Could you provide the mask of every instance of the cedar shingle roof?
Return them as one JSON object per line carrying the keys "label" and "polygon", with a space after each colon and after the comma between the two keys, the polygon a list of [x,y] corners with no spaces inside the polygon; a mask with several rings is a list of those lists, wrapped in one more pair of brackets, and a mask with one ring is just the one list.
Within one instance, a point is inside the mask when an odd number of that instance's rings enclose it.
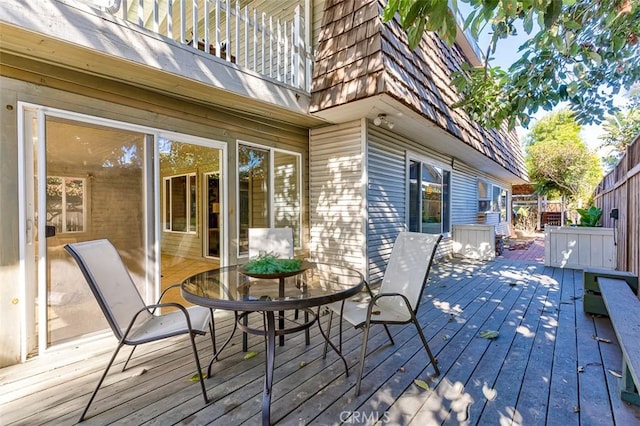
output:
{"label": "cedar shingle roof", "polygon": [[504,128],[500,130],[486,129],[473,122],[462,110],[451,107],[459,98],[451,83],[451,75],[466,59],[461,49],[456,45],[450,48],[434,33],[426,33],[416,51],[409,50],[406,36],[396,19],[383,25],[380,16],[384,2],[380,0],[327,0],[320,33],[312,86],[311,112],[316,112],[380,94],[386,94],[422,115],[517,176],[526,179],[527,175],[521,149],[515,132],[509,132]]}

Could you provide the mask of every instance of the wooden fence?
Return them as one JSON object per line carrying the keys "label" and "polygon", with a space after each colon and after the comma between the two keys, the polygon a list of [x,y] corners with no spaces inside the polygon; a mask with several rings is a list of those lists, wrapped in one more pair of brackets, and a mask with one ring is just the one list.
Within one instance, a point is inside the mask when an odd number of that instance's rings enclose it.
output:
{"label": "wooden fence", "polygon": [[[640,135],[638,135],[633,143],[628,147],[627,151],[613,170],[605,176],[596,189],[595,194],[595,205],[603,209],[603,226],[616,228],[617,260],[617,270],[630,271],[636,275],[640,275]],[[618,219],[612,218],[614,209],[617,209]]]}

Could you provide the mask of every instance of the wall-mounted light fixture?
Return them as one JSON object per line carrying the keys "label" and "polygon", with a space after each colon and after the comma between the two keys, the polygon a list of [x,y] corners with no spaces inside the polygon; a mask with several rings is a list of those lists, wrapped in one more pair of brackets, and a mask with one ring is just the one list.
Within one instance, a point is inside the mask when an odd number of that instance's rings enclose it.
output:
{"label": "wall-mounted light fixture", "polygon": [[387,118],[386,114],[378,114],[378,115],[373,121],[374,125],[379,126],[384,125],[390,129],[390,130],[394,128],[395,124]]}

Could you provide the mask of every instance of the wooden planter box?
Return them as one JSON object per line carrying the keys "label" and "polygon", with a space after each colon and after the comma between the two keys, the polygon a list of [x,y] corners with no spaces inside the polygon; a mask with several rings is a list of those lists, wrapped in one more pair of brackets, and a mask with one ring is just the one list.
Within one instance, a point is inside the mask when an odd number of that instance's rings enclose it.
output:
{"label": "wooden planter box", "polygon": [[615,230],[611,228],[593,227],[567,227],[545,226],[545,265],[554,267],[576,269],[595,268],[616,269],[616,251],[614,235]]}
{"label": "wooden planter box", "polygon": [[452,227],[452,234],[453,244],[452,249],[454,256],[474,259],[479,260],[491,260],[495,259],[495,225],[483,224],[454,224]]}

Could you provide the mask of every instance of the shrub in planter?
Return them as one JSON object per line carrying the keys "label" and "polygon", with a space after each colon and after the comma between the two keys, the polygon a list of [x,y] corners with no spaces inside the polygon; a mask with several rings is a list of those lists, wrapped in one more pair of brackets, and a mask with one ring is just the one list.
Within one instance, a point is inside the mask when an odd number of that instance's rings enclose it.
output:
{"label": "shrub in planter", "polygon": [[576,210],[580,216],[580,220],[578,226],[590,227],[594,227],[601,226],[599,223],[602,215],[602,209],[594,206],[592,206],[588,209],[576,209]]}

